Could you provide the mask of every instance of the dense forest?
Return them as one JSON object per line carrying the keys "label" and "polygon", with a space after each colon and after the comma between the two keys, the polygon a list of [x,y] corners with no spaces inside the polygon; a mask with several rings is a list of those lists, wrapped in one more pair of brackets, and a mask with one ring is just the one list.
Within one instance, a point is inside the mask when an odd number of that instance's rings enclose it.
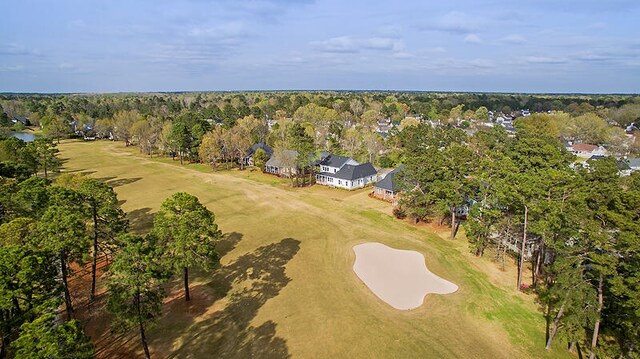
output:
{"label": "dense forest", "polygon": [[[283,150],[296,150],[297,157],[289,159],[294,167],[309,168],[319,151],[328,151],[386,167],[404,166],[399,178],[403,196],[393,214],[414,221],[437,221],[450,226],[453,240],[462,224],[471,250],[477,257],[490,255],[503,270],[508,259],[517,262],[517,289],[534,294],[547,321],[547,349],[556,340],[566,341],[569,350],[600,357],[638,357],[640,310],[640,171],[621,176],[621,161],[636,157],[640,149],[637,126],[640,122],[640,97],[623,95],[566,95],[366,92],[247,92],[239,93],[189,93],[77,95],[0,95],[1,123],[6,132],[31,127],[45,136],[28,143],[8,136],[0,139],[0,265],[2,357],[17,356],[32,350],[46,350],[50,357],[90,357],[94,349],[75,320],[67,280],[73,263],[91,262],[94,279],[96,262],[108,256],[114,262],[109,269],[109,308],[115,315],[114,329],[137,328],[147,356],[144,325],[159,316],[163,295],[162,284],[175,275],[184,276],[187,301],[189,267],[211,268],[216,263],[215,242],[220,236],[212,213],[186,192],[169,197],[154,220],[154,231],[144,236],[129,234],[126,218],[112,189],[97,180],[57,173],[61,165],[55,144],[68,137],[118,140],[125,146],[136,146],[147,156],[170,156],[181,162],[204,162],[216,170],[239,166],[253,144],[266,143],[274,148],[274,156],[282,156]],[[596,145],[606,150],[609,156],[582,162],[566,149],[566,141]],[[266,158],[257,158],[256,166],[263,168]],[[199,242],[197,256],[188,253]],[[64,307],[64,314],[54,315],[57,307]],[[183,213],[175,208],[190,208]]]}

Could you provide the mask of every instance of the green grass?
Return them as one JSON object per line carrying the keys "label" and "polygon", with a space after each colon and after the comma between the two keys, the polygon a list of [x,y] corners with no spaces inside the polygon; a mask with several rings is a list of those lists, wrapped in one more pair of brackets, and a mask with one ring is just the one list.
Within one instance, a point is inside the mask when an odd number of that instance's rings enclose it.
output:
{"label": "green grass", "polygon": [[[98,141],[93,143],[67,142],[60,146],[62,157],[68,159],[64,170],[87,174],[114,185],[135,230],[143,233],[150,228],[152,216],[163,200],[176,191],[185,191],[195,195],[214,212],[222,231],[228,235],[219,247],[222,254],[221,267],[212,273],[194,272],[192,284],[192,304],[184,304],[179,280],[172,283],[162,319],[149,333],[151,348],[157,356],[181,358],[240,357],[267,357],[330,358],[343,357],[376,358],[397,357],[514,358],[563,357],[564,351],[545,352],[544,347],[544,320],[531,297],[514,291],[513,275],[497,271],[494,264],[470,255],[462,236],[453,242],[428,226],[415,226],[391,217],[391,205],[368,197],[369,189],[354,191],[333,190],[325,187],[289,188],[288,181],[253,171],[223,171],[212,173],[206,166],[190,164],[183,166],[170,159],[150,159],[140,155],[136,148],[126,148],[120,143]],[[371,241],[380,242],[399,249],[417,250],[425,255],[428,268],[438,275],[457,284],[461,290],[446,296],[428,295],[422,307],[411,311],[398,311],[378,299],[353,273],[353,245]],[[103,357],[109,356],[110,348],[138,348],[134,334],[119,341],[110,338],[107,323],[91,331]]]}

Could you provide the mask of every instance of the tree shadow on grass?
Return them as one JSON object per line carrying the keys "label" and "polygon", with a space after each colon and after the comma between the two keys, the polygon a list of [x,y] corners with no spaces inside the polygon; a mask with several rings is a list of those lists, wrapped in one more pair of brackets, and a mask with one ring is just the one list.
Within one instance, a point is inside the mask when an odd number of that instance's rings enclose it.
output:
{"label": "tree shadow on grass", "polygon": [[216,252],[218,253],[219,257],[223,257],[230,252],[235,248],[238,242],[242,239],[243,235],[242,233],[234,232],[230,232],[232,233],[227,233],[223,235],[222,239],[217,242],[216,247]]}
{"label": "tree shadow on grass", "polygon": [[211,293],[202,305],[202,310],[192,312],[172,310],[171,302],[165,316],[156,329],[159,333],[151,345],[161,352],[171,352],[175,344],[179,345],[168,358],[246,358],[250,357],[265,358],[285,358],[290,357],[285,339],[276,336],[276,323],[270,320],[256,327],[250,325],[260,309],[269,299],[276,297],[291,280],[285,273],[286,264],[299,252],[300,241],[287,237],[279,242],[258,248],[254,251],[241,256],[228,265],[216,269],[211,282],[203,289]]}
{"label": "tree shadow on grass", "polygon": [[129,221],[129,228],[133,231],[137,233],[146,233],[150,231],[153,227],[153,219],[154,215],[151,211],[151,208],[146,207],[144,208],[140,208],[127,213],[127,217]]}
{"label": "tree shadow on grass", "polygon": [[134,183],[142,179],[142,177],[131,177],[133,178],[129,178],[115,179],[107,181],[106,184],[113,188],[119,187],[122,186],[129,184]]}
{"label": "tree shadow on grass", "polygon": [[83,172],[79,172],[79,174],[84,176],[88,176],[94,173],[96,173],[96,171],[81,171]]}
{"label": "tree shadow on grass", "polygon": [[94,178],[96,180],[101,182],[106,183],[109,181],[117,178],[117,176],[108,176],[104,177]]}

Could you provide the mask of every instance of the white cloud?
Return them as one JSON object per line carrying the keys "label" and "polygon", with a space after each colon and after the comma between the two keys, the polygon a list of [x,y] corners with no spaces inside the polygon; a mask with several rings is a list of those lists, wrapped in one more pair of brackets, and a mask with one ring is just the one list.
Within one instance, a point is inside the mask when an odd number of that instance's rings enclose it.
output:
{"label": "white cloud", "polygon": [[311,45],[318,48],[323,52],[344,53],[357,53],[365,50],[382,51],[393,51],[400,52],[404,49],[404,45],[401,40],[393,38],[387,37],[358,38],[349,36],[341,36],[322,41],[311,42]]}
{"label": "white cloud", "polygon": [[4,44],[0,44],[0,55],[15,56],[23,56],[38,57],[42,57],[42,54],[38,50],[27,48],[26,46],[14,43],[8,43]]}
{"label": "white cloud", "polygon": [[393,54],[393,57],[399,59],[408,59],[413,58],[416,56],[412,54],[407,52],[397,52]]}
{"label": "white cloud", "polygon": [[526,42],[526,38],[524,36],[517,34],[513,34],[506,36],[498,40],[500,43],[507,44],[522,44]]}
{"label": "white cloud", "polygon": [[15,72],[22,71],[26,68],[22,65],[9,65],[7,66],[0,66],[0,72]]}
{"label": "white cloud", "polygon": [[456,11],[452,11],[434,20],[429,24],[423,26],[423,29],[437,31],[462,34],[467,33],[471,33],[479,29],[483,22],[477,17],[468,15],[468,14]]}
{"label": "white cloud", "polygon": [[249,32],[243,22],[236,21],[224,23],[214,26],[203,26],[193,27],[188,31],[188,35],[195,38],[200,39],[213,40],[225,42],[234,42],[238,40],[249,36]]}
{"label": "white cloud", "polygon": [[441,47],[436,47],[427,50],[428,52],[437,53],[445,53],[447,52],[445,48]]}
{"label": "white cloud", "polygon": [[467,43],[479,44],[483,42],[483,41],[478,35],[471,33],[473,34],[469,34],[464,38],[464,42]]}
{"label": "white cloud", "polygon": [[62,63],[58,65],[58,67],[59,69],[64,70],[75,69],[76,67],[76,66],[70,63]]}
{"label": "white cloud", "polygon": [[536,56],[530,56],[525,58],[525,62],[532,64],[562,64],[567,63],[567,59],[558,57]]}

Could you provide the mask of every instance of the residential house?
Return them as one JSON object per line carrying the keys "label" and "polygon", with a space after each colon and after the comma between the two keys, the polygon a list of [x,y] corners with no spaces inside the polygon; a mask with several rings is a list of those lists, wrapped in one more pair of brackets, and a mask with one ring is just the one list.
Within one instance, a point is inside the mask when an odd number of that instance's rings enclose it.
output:
{"label": "residential house", "polygon": [[618,161],[618,163],[619,173],[624,176],[627,176],[636,171],[640,171],[640,158],[623,158]]}
{"label": "residential house", "polygon": [[322,159],[316,163],[320,167],[319,169],[321,173],[335,173],[339,171],[345,164],[358,165],[358,162],[348,157],[342,156],[337,155],[327,154]]}
{"label": "residential house", "polygon": [[378,182],[373,185],[374,190],[373,192],[373,196],[380,199],[392,202],[395,205],[397,205],[400,190],[396,176],[405,166],[401,166],[386,174],[386,176],[382,180]]}
{"label": "residential house", "polygon": [[605,159],[608,156],[600,155],[593,155],[588,159],[586,160],[587,164],[589,164],[595,161],[597,161]]}
{"label": "residential house", "polygon": [[297,169],[295,165],[296,159],[298,155],[297,151],[293,150],[284,150],[277,156],[272,155],[265,165],[265,172],[281,176],[286,176],[286,177],[294,175],[297,173]]}
{"label": "residential house", "polygon": [[639,171],[640,171],[640,158],[626,158],[625,161],[629,166],[632,172]]}
{"label": "residential house", "polygon": [[14,124],[16,123],[20,123],[25,126],[30,126],[31,124],[28,118],[21,116],[16,116],[11,119],[11,120]]}
{"label": "residential house", "polygon": [[607,154],[606,149],[601,146],[591,144],[579,143],[578,144],[569,142],[566,148],[568,151],[577,156],[583,158],[588,159],[595,155],[596,156],[606,156]]}
{"label": "residential house", "polygon": [[389,132],[394,126],[392,122],[391,118],[384,118],[386,119],[381,119],[377,121],[377,125],[375,131],[375,132],[382,133],[389,133]]}
{"label": "residential house", "polygon": [[317,163],[321,171],[316,176],[316,183],[318,184],[347,189],[354,189],[363,187],[376,181],[377,177],[377,172],[371,163],[367,163],[361,164],[350,158],[342,156],[332,155],[328,155]]}
{"label": "residential house", "polygon": [[253,157],[255,153],[258,149],[262,149],[266,154],[267,155],[267,159],[270,159],[273,155],[273,148],[263,143],[259,143],[252,146],[251,146],[247,153],[249,153],[245,157],[241,159],[242,164],[246,166],[254,166]]}
{"label": "residential house", "polygon": [[[617,165],[619,172],[620,176],[627,176],[636,171],[640,170],[640,158],[629,158],[625,157],[617,160]],[[601,160],[606,158],[608,156],[600,155],[594,155],[589,158],[584,165],[587,169],[593,162]]]}

